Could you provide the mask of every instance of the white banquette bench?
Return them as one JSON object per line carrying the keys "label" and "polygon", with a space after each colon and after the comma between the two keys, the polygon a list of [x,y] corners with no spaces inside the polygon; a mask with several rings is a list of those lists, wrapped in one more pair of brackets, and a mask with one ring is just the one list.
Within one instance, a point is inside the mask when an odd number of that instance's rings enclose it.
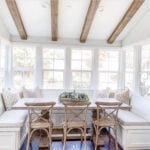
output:
{"label": "white banquette bench", "polygon": [[19,150],[23,143],[27,135],[27,111],[25,110],[6,110],[4,104],[2,97],[2,94],[0,94],[0,150]]}
{"label": "white banquette bench", "polygon": [[[123,147],[124,150],[139,150],[150,149],[150,100],[146,99],[142,97],[133,95],[132,97],[131,95],[131,104],[132,108],[130,111],[124,110],[119,110],[118,117],[119,121],[118,134],[118,140],[119,144]],[[3,104],[1,93],[0,96],[0,150],[19,150],[24,141],[27,134],[27,111],[25,110],[5,110],[4,103]],[[42,96],[45,97],[51,97],[55,102],[56,100],[57,102],[59,94],[63,91],[56,91],[58,92],[46,90],[42,92]],[[61,124],[60,120],[61,121],[63,117],[61,111],[56,111],[54,115],[54,127],[59,128],[60,128]],[[93,96],[93,92],[85,92],[89,95],[89,96],[91,100]],[[91,117],[90,117],[88,122],[92,122]]]}
{"label": "white banquette bench", "polygon": [[123,147],[124,150],[141,150],[150,149],[150,100],[144,98],[140,96],[133,95],[132,97],[131,95],[131,104],[132,108],[131,111],[119,110],[118,117],[119,121],[118,136],[118,140],[119,144]]}

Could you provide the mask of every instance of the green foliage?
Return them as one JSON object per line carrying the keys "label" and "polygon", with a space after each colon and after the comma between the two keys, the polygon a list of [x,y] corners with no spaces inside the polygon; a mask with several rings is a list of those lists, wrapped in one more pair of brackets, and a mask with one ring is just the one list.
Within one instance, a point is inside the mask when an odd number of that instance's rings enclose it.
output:
{"label": "green foliage", "polygon": [[74,91],[72,92],[64,92],[60,94],[59,99],[61,100],[62,99],[68,101],[89,101],[88,95],[83,93],[78,93]]}

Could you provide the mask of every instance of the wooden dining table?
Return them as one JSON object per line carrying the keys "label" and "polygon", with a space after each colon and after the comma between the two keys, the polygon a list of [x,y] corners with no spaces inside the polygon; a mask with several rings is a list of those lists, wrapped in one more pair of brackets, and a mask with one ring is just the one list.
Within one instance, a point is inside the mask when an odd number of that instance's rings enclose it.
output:
{"label": "wooden dining table", "polygon": [[[27,109],[26,104],[25,106],[25,102],[34,102],[32,103],[36,102],[34,103],[41,102],[56,102],[56,104],[54,106],[54,110],[64,110],[64,106],[61,102],[60,103],[58,99],[42,98],[23,98],[19,100],[10,108],[12,109],[16,109],[23,110]],[[107,103],[112,102],[118,102],[118,100],[114,98],[99,98],[95,100],[90,100],[91,104],[90,104],[88,109],[91,110],[96,110],[97,107],[95,103],[96,101],[109,102]],[[131,106],[124,103],[119,107],[122,109],[128,110],[131,109]]]}

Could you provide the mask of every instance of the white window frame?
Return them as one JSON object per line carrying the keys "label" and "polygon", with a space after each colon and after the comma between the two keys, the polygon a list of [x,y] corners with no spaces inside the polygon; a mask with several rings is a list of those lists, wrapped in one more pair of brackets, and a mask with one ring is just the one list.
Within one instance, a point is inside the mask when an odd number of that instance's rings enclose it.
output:
{"label": "white window frame", "polygon": [[[98,85],[99,83],[100,84],[99,78],[99,74],[102,73],[117,73],[118,77],[118,79],[116,89],[120,88],[119,87],[119,85],[120,81],[119,83],[120,79],[120,61],[119,54],[120,56],[120,51],[119,50],[121,49],[116,48],[112,48],[108,49],[110,48],[104,49],[106,48],[100,48],[98,51],[98,57],[101,50],[102,51],[108,51],[106,52],[113,51],[117,51],[118,53],[118,71],[110,71],[106,70],[102,71],[103,70],[98,70]],[[108,87],[110,88],[112,87],[109,87],[109,81],[108,83]],[[98,86],[98,89],[101,89],[103,88],[99,88],[99,85]],[[98,64],[99,62],[99,56],[98,58]],[[105,88],[107,88],[106,86]]]}
{"label": "white window frame", "polygon": [[[23,73],[28,72],[33,72],[33,77],[32,86],[34,89],[35,85],[36,80],[35,82],[36,79],[35,77],[36,67],[36,61],[37,57],[36,53],[37,49],[36,46],[32,45],[22,45],[24,44],[18,45],[16,44],[12,46],[12,52],[11,56],[12,60],[11,58],[12,62],[11,64],[12,69],[11,74],[12,74],[11,83],[12,83],[11,87],[14,88],[15,86],[14,87],[14,82],[13,77],[14,79],[14,73],[18,71]],[[13,51],[14,47],[20,48],[18,47],[22,48],[26,48],[24,49],[28,48],[32,48],[35,49],[35,67],[33,69],[26,67],[27,68],[21,67],[13,67]],[[23,77],[23,82],[22,86],[27,86],[25,85],[24,84],[24,79]]]}
{"label": "white window frame", "polygon": [[[42,69],[41,73],[41,77],[42,77],[41,81],[41,85],[42,89],[46,89],[46,88],[43,87],[43,80],[44,76],[43,78],[43,72],[45,71],[49,71],[56,72],[54,71],[58,72],[62,72],[63,74],[62,88],[57,89],[59,88],[51,88],[53,89],[49,88],[48,89],[53,90],[58,90],[66,88],[65,87],[65,82],[66,76],[65,78],[66,72],[66,49],[64,47],[58,46],[50,46],[52,47],[48,46],[43,46],[42,48],[42,52],[41,57],[42,55],[41,60],[42,58],[41,62],[42,62],[41,68],[42,66],[41,71]],[[64,52],[64,69],[44,69],[43,66],[43,49],[45,48],[50,49],[54,49],[59,51],[61,49],[62,50],[63,48]]]}
{"label": "white window frame", "polygon": [[[94,56],[94,49],[93,48],[85,47],[73,47],[71,48],[70,59],[70,88],[73,89],[74,89],[73,84],[72,76],[72,72],[82,72],[80,73],[84,72],[88,72],[92,74],[91,75],[89,86],[90,84],[89,88],[77,88],[77,90],[91,90],[93,87],[92,83],[93,75],[93,62],[94,58],[93,60]],[[74,70],[71,68],[72,62],[72,52],[73,50],[77,50],[86,51],[86,50],[91,51],[92,58],[90,59],[92,59],[91,64],[91,70],[82,70],[82,67],[81,70]],[[82,59],[81,60],[82,62]]]}

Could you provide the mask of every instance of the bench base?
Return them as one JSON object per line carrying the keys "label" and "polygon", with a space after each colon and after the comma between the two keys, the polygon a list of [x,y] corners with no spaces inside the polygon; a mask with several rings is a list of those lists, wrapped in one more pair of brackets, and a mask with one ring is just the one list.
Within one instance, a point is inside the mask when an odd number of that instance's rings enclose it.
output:
{"label": "bench base", "polygon": [[146,149],[150,149],[150,126],[128,126],[120,125],[118,128],[118,140],[119,144],[123,147],[124,150],[137,150]]}

